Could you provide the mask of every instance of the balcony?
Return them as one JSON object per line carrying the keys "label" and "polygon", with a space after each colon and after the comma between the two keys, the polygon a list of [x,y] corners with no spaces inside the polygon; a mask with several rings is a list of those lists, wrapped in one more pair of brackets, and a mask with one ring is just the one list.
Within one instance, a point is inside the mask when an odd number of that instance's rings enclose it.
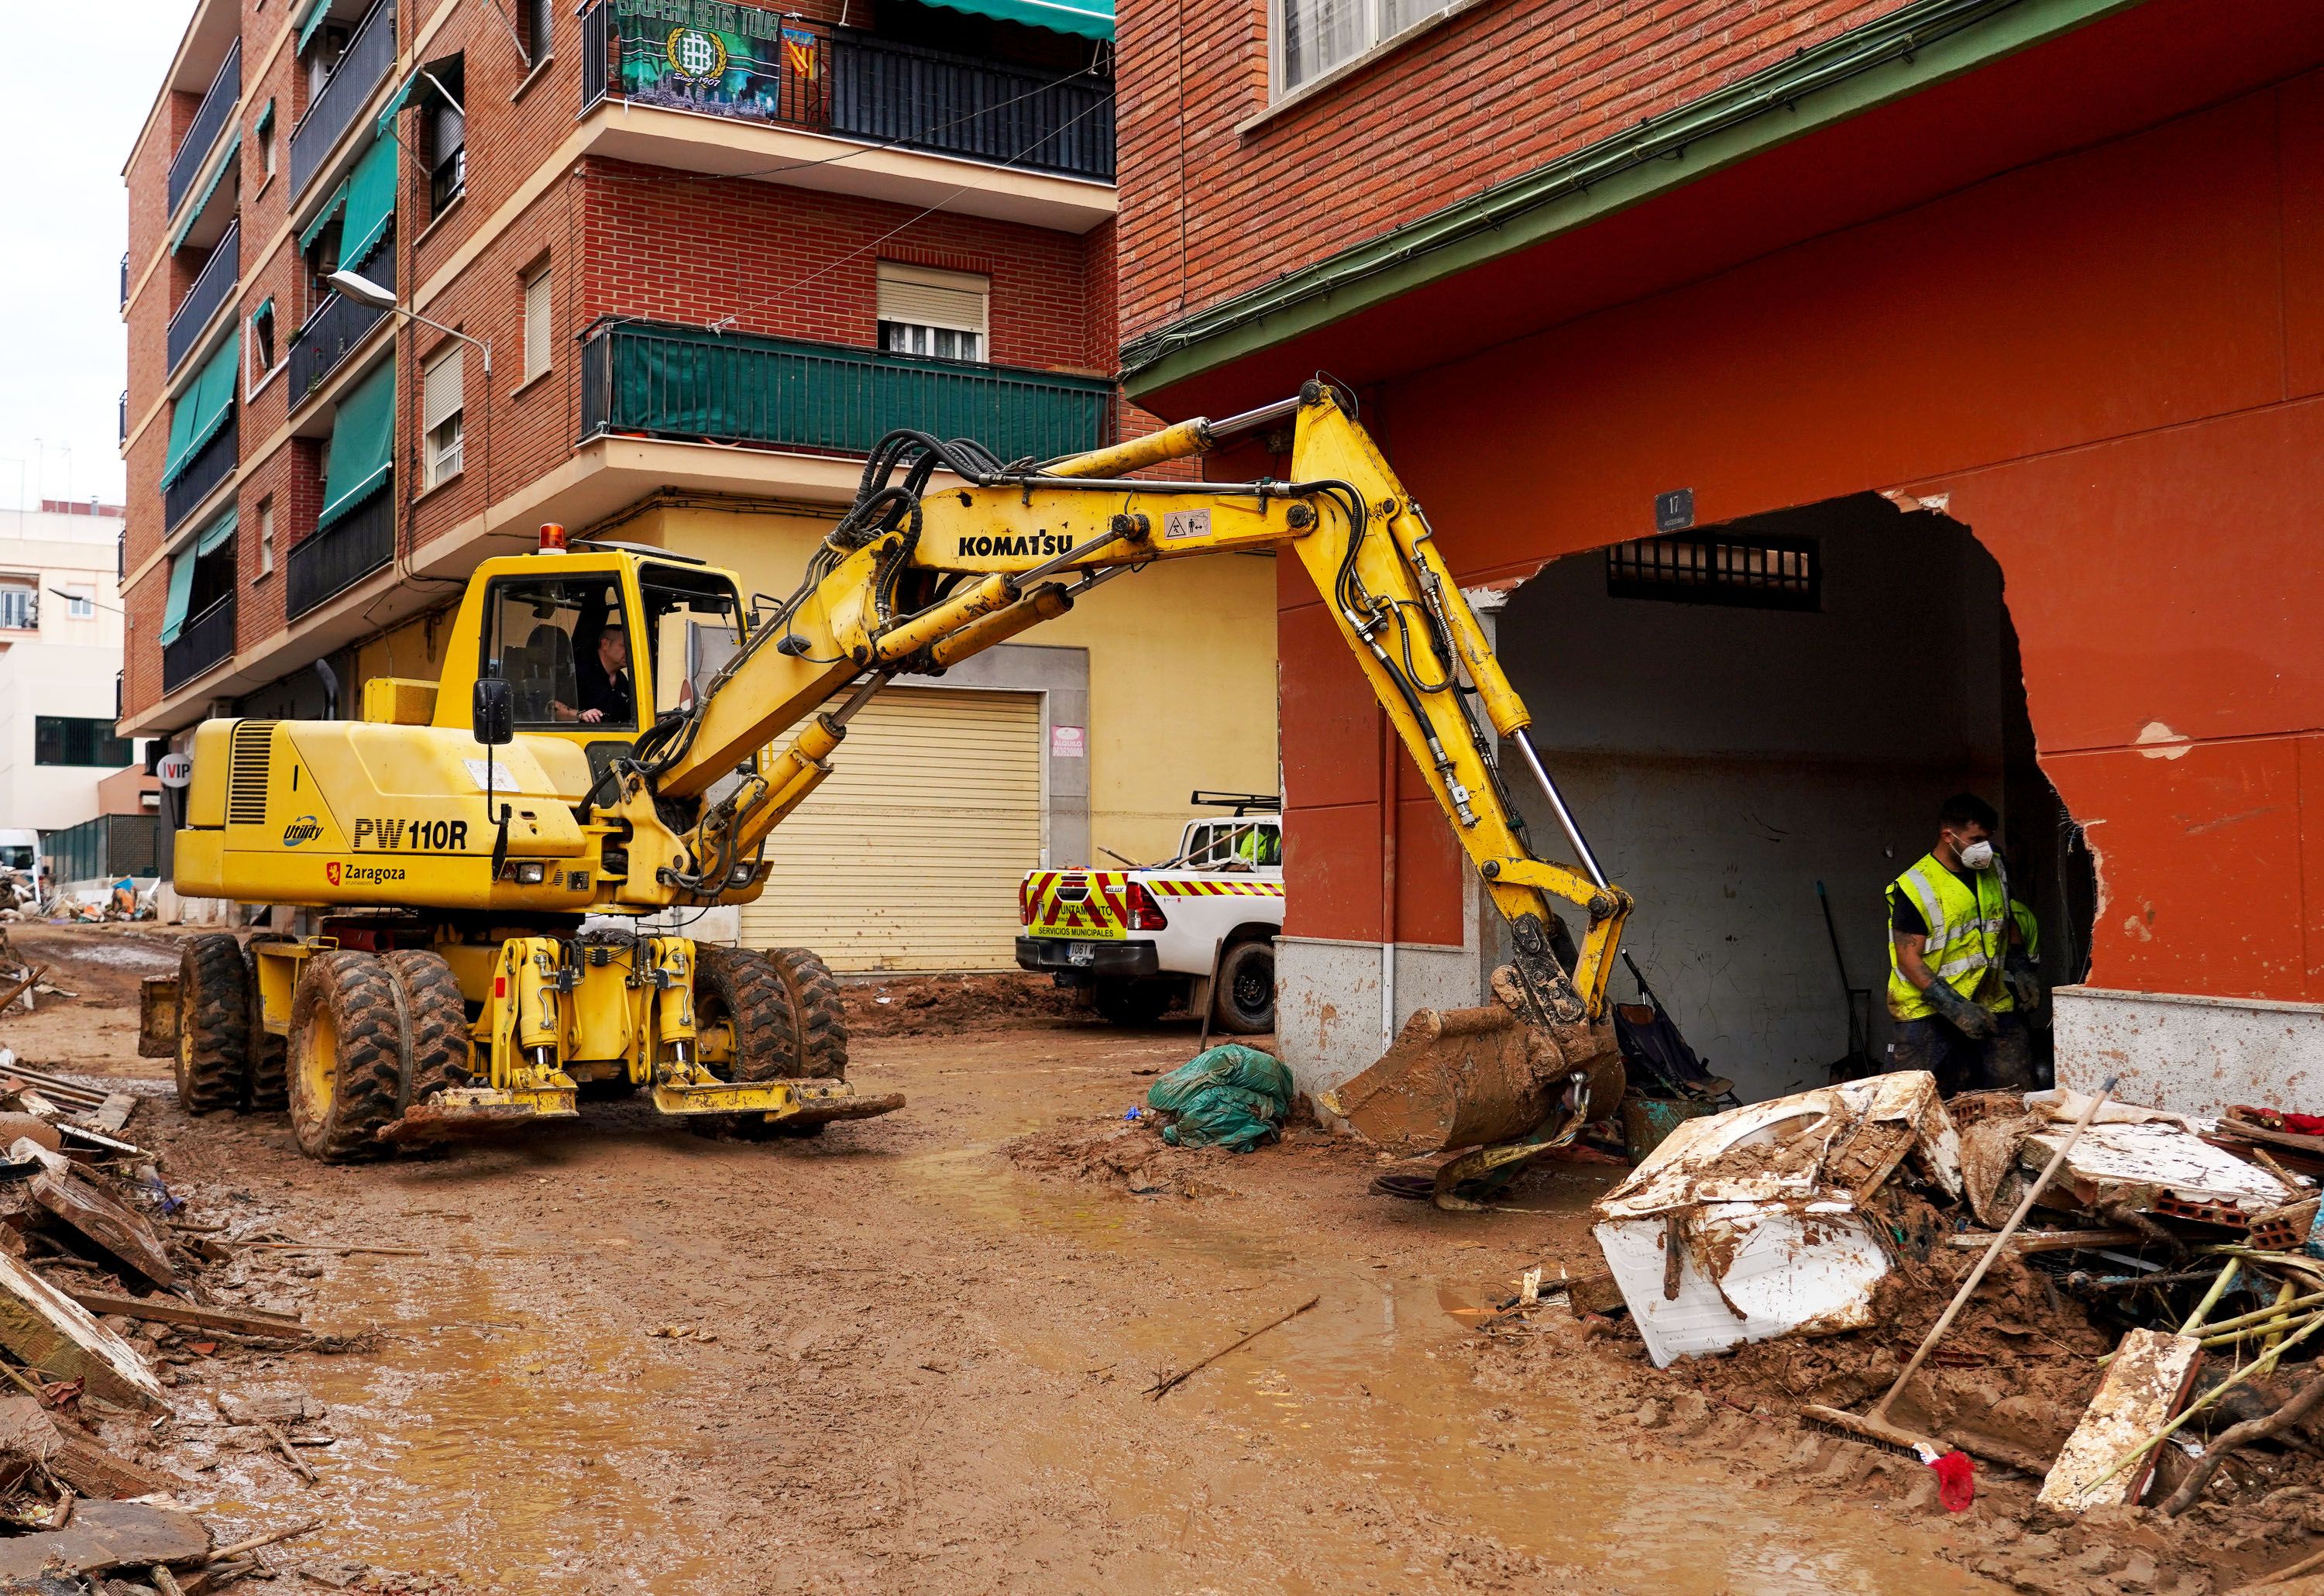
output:
{"label": "balcony", "polygon": [[172,159],[167,175],[167,199],[170,215],[174,216],[207,162],[241,97],[241,44],[238,39],[233,43],[204,97],[185,137]]}
{"label": "balcony", "polygon": [[1096,447],[1111,435],[1114,389],[1107,380],[898,355],[873,350],[634,322],[599,322],[586,335],[583,353],[583,439],[610,432],[840,454],[865,454],[885,432],[902,427],[977,439],[1001,457],[1046,459]]}
{"label": "balcony", "polygon": [[[293,336],[288,355],[288,401],[291,407],[297,406],[339,364],[389,312],[331,293]],[[391,247],[376,250],[364,267],[365,276],[385,289],[395,289],[394,250]]]}
{"label": "balcony", "polygon": [[395,0],[379,0],[357,28],[335,69],[291,133],[290,146],[290,193],[294,203],[321,171],[329,154],[360,115],[393,66],[396,46]]}
{"label": "balcony", "polygon": [[236,599],[232,593],[214,603],[199,615],[187,622],[175,640],[162,647],[162,683],[165,695],[197,678],[230,657],[235,647]]}
{"label": "balcony", "polygon": [[1054,75],[883,40],[867,33],[791,17],[753,8],[781,38],[750,39],[760,59],[729,59],[719,75],[691,81],[669,66],[668,23],[650,0],[602,0],[584,14],[582,112],[606,99],[711,115],[1110,183],[1114,180],[1114,89],[1110,79],[1053,80]]}
{"label": "balcony", "polygon": [[172,374],[194,349],[217,312],[232,296],[239,280],[238,220],[228,226],[168,325],[166,338],[168,371]]}
{"label": "balcony", "polygon": [[312,534],[290,549],[287,558],[286,619],[294,622],[387,564],[393,555],[395,494],[391,490],[375,494],[368,503],[328,528]]}
{"label": "balcony", "polygon": [[183,472],[164,489],[165,530],[173,530],[233,474],[238,464],[238,413],[228,416],[221,429],[189,459]]}

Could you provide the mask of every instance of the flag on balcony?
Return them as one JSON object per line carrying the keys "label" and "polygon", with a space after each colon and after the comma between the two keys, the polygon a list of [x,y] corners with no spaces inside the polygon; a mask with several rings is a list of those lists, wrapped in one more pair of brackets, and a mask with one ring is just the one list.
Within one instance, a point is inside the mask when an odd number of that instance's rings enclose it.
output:
{"label": "flag on balcony", "polygon": [[782,32],[783,54],[786,66],[795,76],[809,79],[817,78],[819,70],[819,40],[812,32],[787,27]]}

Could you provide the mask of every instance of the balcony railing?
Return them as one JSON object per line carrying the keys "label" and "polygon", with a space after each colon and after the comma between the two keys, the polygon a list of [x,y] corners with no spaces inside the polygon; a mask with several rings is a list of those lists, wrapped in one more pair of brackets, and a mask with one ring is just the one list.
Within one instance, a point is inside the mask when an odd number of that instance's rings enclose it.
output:
{"label": "balcony railing", "polygon": [[750,60],[728,56],[724,72],[698,78],[685,78],[670,65],[668,23],[648,0],[601,0],[584,14],[582,109],[609,98],[794,127],[1111,182],[1114,175],[1114,89],[1109,78],[1085,78],[1059,82],[1039,72],[883,40],[870,34],[750,8],[769,19],[766,39],[743,34],[755,53]]}
{"label": "balcony railing", "polygon": [[976,439],[1004,459],[1048,458],[1096,447],[1111,436],[1113,386],[1105,380],[890,355],[866,349],[634,322],[601,322],[589,330],[583,351],[583,438],[611,431],[835,453],[865,454],[888,430],[903,428]]}
{"label": "balcony railing", "polygon": [[[332,292],[294,335],[289,350],[288,403],[295,408],[388,313],[384,309],[373,307]],[[377,249],[365,266],[365,275],[384,289],[395,289],[394,250],[391,247]]]}
{"label": "balcony railing", "polygon": [[118,440],[125,445],[128,430],[128,394],[124,388],[117,399]]}
{"label": "balcony railing", "polygon": [[376,494],[366,504],[292,548],[287,557],[286,619],[295,621],[388,563],[393,553],[393,510],[396,500],[392,486]]}
{"label": "balcony railing", "polygon": [[165,490],[165,530],[174,530],[234,472],[238,463],[238,407],[237,413],[230,414],[221,429],[196,453],[184,470]]}
{"label": "balcony railing", "polygon": [[119,301],[121,308],[125,309],[130,299],[130,255],[125,252],[121,258],[119,271]]}
{"label": "balcony railing", "polygon": [[235,638],[235,597],[231,592],[184,624],[176,639],[162,647],[162,682],[164,693],[172,692],[219,664],[233,653]]}
{"label": "balcony railing", "polygon": [[182,142],[172,158],[167,175],[167,199],[170,213],[174,216],[199,174],[231,117],[232,111],[241,94],[241,41],[236,38],[208,88]]}
{"label": "balcony railing", "polygon": [[240,277],[238,220],[230,224],[168,325],[166,341],[168,370],[172,374],[194,349],[215,315],[232,295]]}
{"label": "balcony railing", "polygon": [[395,0],[378,0],[351,37],[338,62],[290,134],[290,193],[294,202],[318,173],[329,153],[359,115],[394,63],[396,44]]}

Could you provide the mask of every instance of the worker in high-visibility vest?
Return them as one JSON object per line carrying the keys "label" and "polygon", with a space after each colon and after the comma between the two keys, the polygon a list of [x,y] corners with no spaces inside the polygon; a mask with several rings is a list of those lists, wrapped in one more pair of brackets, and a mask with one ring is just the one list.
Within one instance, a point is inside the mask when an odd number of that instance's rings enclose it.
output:
{"label": "worker in high-visibility vest", "polygon": [[1991,836],[1998,816],[1973,794],[1959,794],[1940,807],[1937,844],[1886,888],[1891,951],[1887,1001],[1895,1029],[1889,1052],[1895,1068],[1929,1070],[1946,1095],[1970,1087],[2025,1090],[2035,1084],[2032,1052],[2022,1008],[2039,1001],[2039,985]]}

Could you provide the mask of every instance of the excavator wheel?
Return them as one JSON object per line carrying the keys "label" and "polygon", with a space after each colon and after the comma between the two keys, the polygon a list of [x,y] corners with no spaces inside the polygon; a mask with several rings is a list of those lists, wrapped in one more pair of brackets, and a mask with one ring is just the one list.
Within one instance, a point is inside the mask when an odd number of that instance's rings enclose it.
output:
{"label": "excavator wheel", "polygon": [[794,1077],[844,1079],[849,1039],[839,984],[820,957],[806,948],[773,948],[767,955],[782,986],[788,1010],[788,1026],[791,1063],[784,1073]]}
{"label": "excavator wheel", "polygon": [[456,978],[447,962],[438,954],[423,950],[399,950],[382,956],[389,973],[401,992],[410,1045],[410,1077],[401,1097],[404,1106],[423,1102],[447,1086],[466,1084],[473,1073],[470,1030],[465,1001]]}
{"label": "excavator wheel", "polygon": [[244,950],[247,994],[248,1107],[254,1112],[280,1112],[288,1107],[287,1042],[264,1029],[261,991],[258,975],[258,946],[267,938],[254,938]]}
{"label": "excavator wheel", "polygon": [[[735,1038],[731,1058],[710,1068],[722,1080],[777,1080],[804,1074],[835,1075],[846,1066],[846,1026],[833,1015],[819,1015],[818,984],[830,990],[830,1010],[839,1006],[839,988],[816,955],[788,947],[772,957],[753,948],[719,948],[712,943],[695,943],[695,1026],[725,1025]],[[701,1136],[784,1136],[782,1124],[769,1124],[759,1115],[701,1115],[689,1122]],[[799,1042],[810,1035],[823,1047],[823,1071],[810,1071],[815,1057],[799,1057]],[[836,1024],[836,1062],[832,1062],[830,1035]],[[818,1135],[820,1123],[788,1134]]]}
{"label": "excavator wheel", "polygon": [[181,950],[180,972],[180,1014],[174,1070],[179,1102],[187,1112],[196,1114],[219,1110],[240,1111],[251,1096],[249,1044],[253,986],[242,947],[232,934],[208,934],[189,938]]}
{"label": "excavator wheel", "polygon": [[391,1149],[376,1139],[376,1130],[400,1117],[405,1040],[394,980],[384,960],[372,954],[338,950],[310,958],[295,989],[289,1041],[290,1103],[292,1129],[302,1153],[323,1163],[346,1163],[379,1158]]}

